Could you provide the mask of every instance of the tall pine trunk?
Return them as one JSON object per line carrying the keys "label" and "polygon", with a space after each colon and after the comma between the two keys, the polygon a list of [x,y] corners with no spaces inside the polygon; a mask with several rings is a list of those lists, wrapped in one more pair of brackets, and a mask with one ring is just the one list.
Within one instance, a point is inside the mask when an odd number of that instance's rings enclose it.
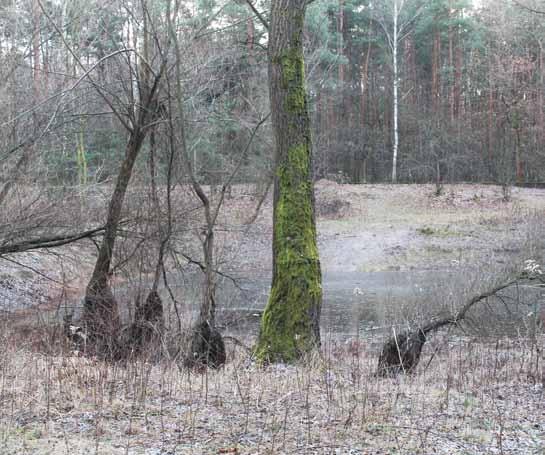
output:
{"label": "tall pine trunk", "polygon": [[272,0],[271,21],[269,33],[269,90],[275,146],[276,171],[274,187],[273,276],[270,298],[263,315],[256,353],[258,359],[265,362],[294,361],[320,345],[319,322],[322,296],[321,271],[316,239],[311,153],[310,123],[304,81],[304,62],[302,37],[306,0]]}

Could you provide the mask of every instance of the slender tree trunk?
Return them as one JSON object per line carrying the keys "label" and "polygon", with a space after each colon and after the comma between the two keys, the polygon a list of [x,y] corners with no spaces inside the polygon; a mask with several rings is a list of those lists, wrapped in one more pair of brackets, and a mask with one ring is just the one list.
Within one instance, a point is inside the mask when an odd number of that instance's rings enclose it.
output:
{"label": "slender tree trunk", "polygon": [[[251,66],[256,64],[254,47],[255,43],[255,27],[254,20],[252,15],[247,19],[247,44],[248,61]],[[250,10],[250,15],[252,13]]]}
{"label": "slender tree trunk", "polygon": [[[455,115],[454,112],[455,110],[454,105],[455,93],[455,89],[453,81],[454,65],[454,43],[452,26],[449,22],[448,30],[449,60],[449,74],[451,77],[449,78],[450,86],[449,101],[450,114],[450,118],[451,122],[454,122]],[[451,10],[451,1],[449,1],[449,15]]]}
{"label": "slender tree trunk", "polygon": [[440,88],[441,84],[440,79],[441,46],[441,39],[440,32],[441,31],[437,30],[434,37],[432,56],[432,88],[431,92],[432,100],[432,108],[433,112],[437,113],[439,109],[440,101]]}
{"label": "slender tree trunk", "polygon": [[[368,73],[371,50],[371,41],[369,40],[366,53],[363,55],[362,68],[360,79],[360,131],[361,129],[360,140],[361,148],[359,151],[361,158],[359,161],[358,172],[358,179],[356,183],[366,183],[367,179],[366,171],[367,155],[366,151],[362,148],[365,142],[364,131],[366,126],[367,106],[367,95],[369,90],[368,86],[369,80],[369,73]],[[369,25],[371,27],[371,20]]]}
{"label": "slender tree trunk", "polygon": [[352,104],[349,100],[347,89],[348,81],[350,81],[350,75],[349,73],[350,65],[344,63],[344,59],[348,59],[347,48],[349,44],[348,36],[346,26],[345,0],[339,0],[339,11],[337,21],[337,30],[338,34],[337,49],[337,55],[342,57],[338,70],[338,76],[339,86],[341,90],[341,98],[338,104],[338,121],[342,122],[342,126],[350,128],[350,124]]}
{"label": "slender tree trunk", "polygon": [[398,7],[397,0],[394,0],[394,13],[393,17],[394,21],[393,28],[392,50],[393,54],[393,111],[393,127],[394,131],[393,146],[392,169],[392,183],[397,182],[397,170],[398,148],[399,143],[398,120],[398,88],[399,84],[398,65]]}
{"label": "slender tree trunk", "polygon": [[515,146],[514,150],[515,172],[515,179],[517,183],[522,183],[524,179],[524,164],[521,157],[521,148],[520,127],[515,129]]}
{"label": "slender tree trunk", "polygon": [[33,0],[32,4],[33,37],[32,42],[33,70],[34,92],[36,99],[39,99],[41,95],[41,51],[40,53],[41,45],[40,22],[41,16],[40,11],[40,7],[37,0]]}
{"label": "slender tree trunk", "polygon": [[294,361],[320,345],[319,325],[322,294],[320,261],[316,241],[316,233],[312,171],[310,122],[304,80],[304,61],[302,35],[304,23],[306,0],[272,0],[269,35],[269,91],[275,147],[276,172],[274,185],[273,276],[270,298],[263,315],[256,353],[258,359],[265,362],[274,361]]}
{"label": "slender tree trunk", "polygon": [[[339,8],[337,20],[337,33],[338,37],[337,42],[337,56],[344,56],[344,0],[338,0]],[[344,92],[345,72],[345,65],[341,62],[338,68],[338,77],[341,88]]]}
{"label": "slender tree trunk", "polygon": [[493,70],[492,59],[493,58],[489,57],[488,80],[488,97],[487,122],[488,142],[487,146],[488,152],[488,164],[491,170],[493,167],[493,155],[494,139],[493,124],[494,102]]}
{"label": "slender tree trunk", "polygon": [[538,101],[537,105],[538,111],[538,140],[541,148],[543,145],[543,141],[545,137],[545,133],[544,128],[545,128],[544,113],[544,96],[545,84],[544,86],[545,71],[543,66],[544,64],[544,58],[543,41],[538,41],[539,47],[539,84],[537,92],[538,96]]}
{"label": "slender tree trunk", "polygon": [[408,67],[408,71],[410,83],[410,88],[409,86],[411,103],[414,107],[416,105],[418,98],[417,94],[418,90],[417,78],[416,59],[416,50],[413,33],[411,32],[406,39],[405,43],[406,49],[405,54]]}
{"label": "slender tree trunk", "polygon": [[83,318],[87,326],[88,336],[94,341],[102,340],[107,344],[98,343],[97,348],[100,351],[114,347],[112,343],[117,334],[120,327],[119,310],[110,288],[109,282],[112,256],[121,214],[124,199],[132,173],[132,170],[141,147],[145,136],[141,130],[137,129],[131,132],[126,148],[125,157],[118,175],[113,194],[109,204],[104,236],[101,244],[93,273],[86,290]]}
{"label": "slender tree trunk", "polygon": [[[214,256],[214,230],[220,205],[213,209],[210,200],[199,183],[196,173],[195,160],[191,160],[187,147],[185,125],[184,99],[182,87],[182,56],[176,26],[172,19],[177,17],[179,3],[175,2],[175,13],[171,14],[171,5],[170,0],[167,4],[167,18],[169,35],[173,43],[175,55],[175,81],[174,86],[175,104],[179,123],[175,126],[171,115],[169,123],[170,128],[171,144],[177,146],[180,150],[185,168],[190,180],[193,191],[201,202],[206,223],[206,227],[203,234],[202,244],[204,260],[200,267],[204,274],[203,291],[198,320],[192,329],[189,346],[184,362],[187,367],[202,370],[208,366],[216,368],[224,364],[226,360],[225,346],[221,335],[215,326],[215,291],[216,287]],[[175,127],[177,131],[178,138],[176,138]]]}
{"label": "slender tree trunk", "polygon": [[[361,67],[362,69],[360,77],[360,94],[361,98],[360,103],[360,121],[361,129],[363,130],[365,126],[366,122],[367,106],[367,99],[369,75],[369,65],[371,50],[371,40],[369,40],[365,54],[362,55],[362,62]],[[369,25],[371,26],[371,20]]]}
{"label": "slender tree trunk", "polygon": [[453,118],[455,119],[459,118],[460,113],[461,97],[462,73],[462,67],[463,59],[462,48],[460,40],[458,40],[455,52],[454,84],[454,91],[453,98],[454,96]]}

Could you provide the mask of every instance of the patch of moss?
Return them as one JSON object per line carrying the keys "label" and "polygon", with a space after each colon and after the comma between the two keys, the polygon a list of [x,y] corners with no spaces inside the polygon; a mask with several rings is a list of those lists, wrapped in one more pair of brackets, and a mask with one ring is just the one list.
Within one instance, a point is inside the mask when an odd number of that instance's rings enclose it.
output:
{"label": "patch of moss", "polygon": [[282,74],[282,88],[287,89],[286,105],[285,107],[288,112],[295,113],[304,113],[306,108],[306,95],[304,81],[304,58],[302,49],[296,47],[292,47],[280,57],[280,62]]}
{"label": "patch of moss", "polygon": [[418,227],[417,232],[423,235],[434,235],[436,232],[436,230],[430,227],[426,227],[428,226],[420,228],[419,229]]}
{"label": "patch of moss", "polygon": [[310,150],[308,144],[300,144],[290,149],[285,163],[278,167],[278,198],[274,214],[275,234],[273,244],[274,255],[276,259],[272,288],[268,304],[263,315],[259,340],[255,352],[258,359],[263,362],[292,362],[319,345],[319,331],[318,325],[322,293],[320,264],[316,240],[316,231],[313,210],[313,192],[310,170]]}
{"label": "patch of moss", "polygon": [[426,226],[417,229],[417,233],[428,236],[434,236],[445,237],[458,236],[462,235],[459,232],[451,230],[449,226],[437,228]]}

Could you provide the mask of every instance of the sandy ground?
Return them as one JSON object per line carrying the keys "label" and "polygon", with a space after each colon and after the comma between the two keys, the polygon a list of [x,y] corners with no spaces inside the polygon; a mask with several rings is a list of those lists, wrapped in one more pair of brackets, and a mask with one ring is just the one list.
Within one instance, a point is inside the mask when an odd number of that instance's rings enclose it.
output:
{"label": "sandy ground", "polygon": [[[545,209],[545,190],[537,189],[513,188],[511,201],[504,203],[501,187],[478,185],[445,185],[443,195],[434,197],[435,185],[343,185],[328,181],[319,181],[315,187],[318,209],[318,238],[322,267],[325,272],[360,272],[385,270],[438,269],[482,260],[505,261],[502,254],[522,250],[524,239],[528,234],[526,225],[530,220],[542,217]],[[241,255],[248,263],[248,268],[270,270],[271,209],[272,202],[268,200],[261,215],[240,248]],[[239,261],[239,268],[244,266],[244,259]]]}

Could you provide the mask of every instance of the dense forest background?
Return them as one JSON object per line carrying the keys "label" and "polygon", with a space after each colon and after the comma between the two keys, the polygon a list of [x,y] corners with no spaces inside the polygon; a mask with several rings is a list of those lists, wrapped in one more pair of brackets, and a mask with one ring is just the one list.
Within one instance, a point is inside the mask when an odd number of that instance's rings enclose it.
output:
{"label": "dense forest background", "polygon": [[[313,130],[315,176],[354,183],[383,182],[477,181],[503,183],[527,183],[544,181],[544,82],[543,51],[545,22],[539,4],[494,0],[476,3],[463,0],[378,0],[315,0],[309,6],[305,33],[306,71]],[[0,97],[3,107],[0,113],[0,179],[4,192],[9,182],[22,176],[58,185],[68,185],[106,181],[115,174],[122,159],[127,132],[112,106],[129,105],[129,93],[138,91],[134,60],[140,57],[123,50],[145,46],[141,20],[131,2],[98,0],[50,2],[3,0],[0,5]],[[182,4],[184,43],[182,51],[188,145],[195,174],[202,184],[218,183],[231,173],[254,125],[269,113],[267,85],[267,30],[246,2],[199,0]],[[268,124],[258,132],[235,179],[240,182],[262,181],[272,168],[272,139]],[[268,3],[259,1],[254,8],[267,19]],[[158,167],[166,167],[166,157],[158,156]],[[98,96],[95,87],[101,87],[106,96]],[[393,173],[393,155],[398,160]],[[163,8],[160,1],[153,8]]]}

